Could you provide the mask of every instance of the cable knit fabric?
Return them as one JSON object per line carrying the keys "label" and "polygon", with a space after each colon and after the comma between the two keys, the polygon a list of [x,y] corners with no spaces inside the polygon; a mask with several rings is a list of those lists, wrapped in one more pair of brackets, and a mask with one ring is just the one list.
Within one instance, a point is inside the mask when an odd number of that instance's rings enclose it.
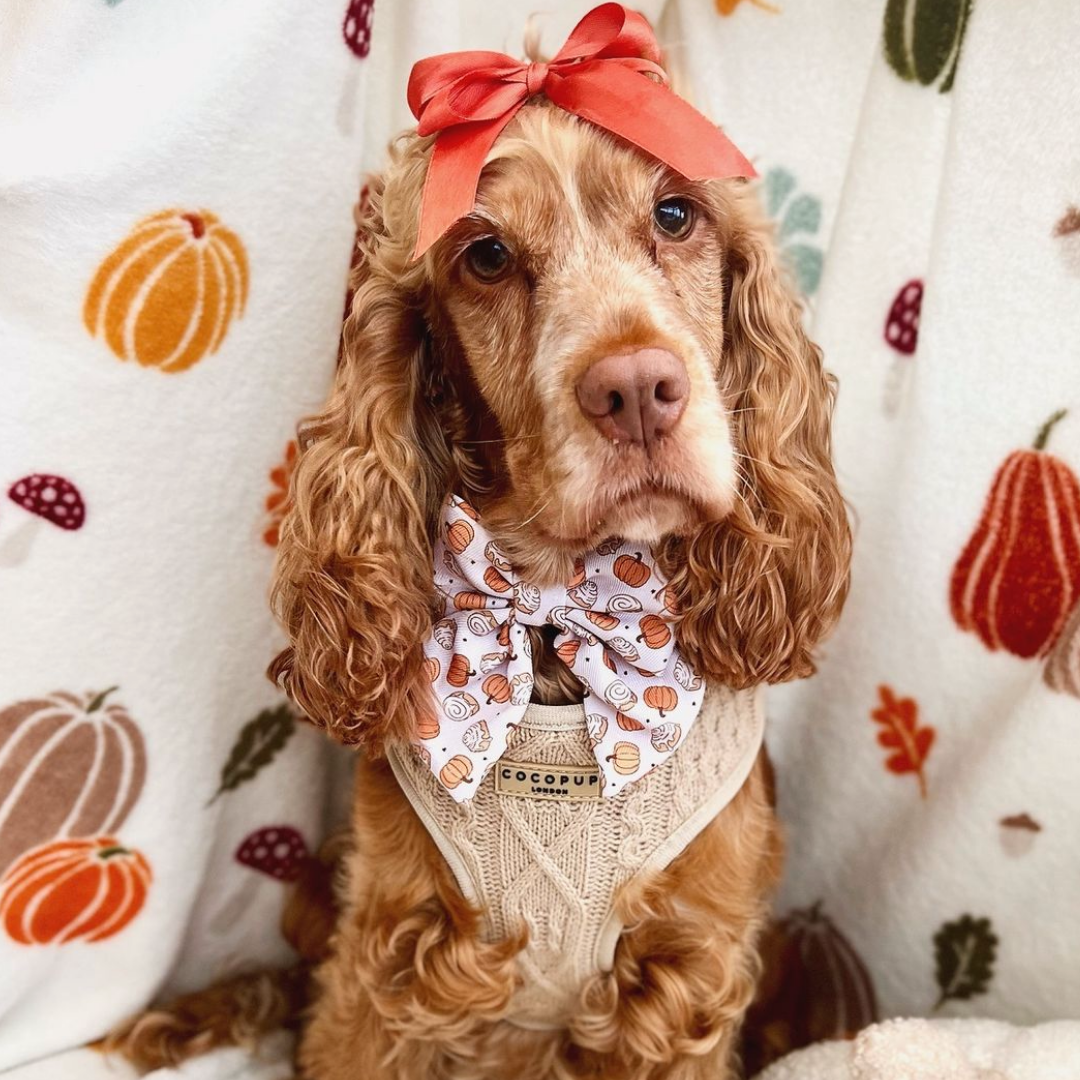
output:
{"label": "cable knit fabric", "polygon": [[444,599],[444,613],[424,645],[427,669],[437,700],[438,716],[419,725],[416,740],[421,756],[456,801],[467,801],[484,775],[504,752],[509,731],[521,718],[530,700],[533,683],[531,648],[525,626],[556,626],[556,654],[585,685],[588,727],[603,796],[610,797],[663,762],[686,736],[701,707],[704,683],[680,655],[670,623],[677,604],[648,548],[612,537],[577,559],[569,581],[542,587],[520,577],[468,503],[453,494],[446,500],[434,556],[435,587]]}
{"label": "cable knit fabric", "polygon": [[519,763],[571,771],[576,767],[597,769],[583,706],[529,706],[510,736],[501,766],[488,772],[469,803],[455,803],[417,753],[405,748],[392,752],[390,760],[400,784],[450,865],[465,897],[483,910],[485,939],[499,940],[525,927],[529,940],[519,959],[522,981],[508,1018],[524,1027],[561,1027],[574,1008],[583,984],[593,974],[610,969],[622,926],[616,910],[618,893],[635,878],[665,868],[738,792],[750,771],[762,742],[763,718],[757,693],[709,686],[694,728],[668,760],[613,798],[562,799],[514,794],[502,789],[499,774]]}

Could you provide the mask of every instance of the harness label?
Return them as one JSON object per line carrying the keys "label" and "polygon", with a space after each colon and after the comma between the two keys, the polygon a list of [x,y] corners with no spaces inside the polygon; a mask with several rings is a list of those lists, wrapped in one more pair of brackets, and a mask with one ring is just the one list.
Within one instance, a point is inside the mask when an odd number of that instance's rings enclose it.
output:
{"label": "harness label", "polygon": [[498,794],[535,799],[563,801],[593,800],[601,797],[602,782],[599,768],[595,766],[560,765],[556,766],[503,760],[495,765],[495,790]]}

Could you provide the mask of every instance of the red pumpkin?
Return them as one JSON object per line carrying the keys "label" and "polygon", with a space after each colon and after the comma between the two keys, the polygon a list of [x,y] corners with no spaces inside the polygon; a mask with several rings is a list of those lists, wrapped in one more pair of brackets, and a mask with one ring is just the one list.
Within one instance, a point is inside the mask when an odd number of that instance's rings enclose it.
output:
{"label": "red pumpkin", "polygon": [[115,687],[102,693],[77,695],[62,691],[14,703],[0,712],[0,874],[20,853],[54,838],[113,832],[122,826],[142,789],[146,772],[146,753],[142,735],[122,704],[106,702]]}
{"label": "red pumpkin", "polygon": [[15,943],[26,945],[70,942],[74,940],[97,942],[117,934],[141,911],[152,876],[148,863],[140,853],[126,848],[110,835],[87,839],[61,840],[32,849],[13,864],[0,883],[0,924]]}
{"label": "red pumpkin", "polygon": [[950,599],[953,617],[962,630],[975,632],[990,651],[1003,649],[1025,659],[1048,654],[1080,594],[1080,483],[1066,463],[1044,451],[1052,428],[1066,415],[1062,411],[1054,414],[1040,431],[1032,449],[1012,452],[998,471],[978,525],[955,566],[951,580]]}

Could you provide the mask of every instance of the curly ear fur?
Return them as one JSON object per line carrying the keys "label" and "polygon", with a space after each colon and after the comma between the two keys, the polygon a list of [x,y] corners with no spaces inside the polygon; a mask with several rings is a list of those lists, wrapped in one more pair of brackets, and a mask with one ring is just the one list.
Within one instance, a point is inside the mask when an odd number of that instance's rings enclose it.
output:
{"label": "curly ear fur", "polygon": [[798,303],[777,262],[771,227],[764,219],[753,192],[745,190],[736,195],[727,254],[725,338],[719,373],[731,415],[732,434],[741,483],[736,506],[726,520],[708,524],[689,540],[669,540],[664,552],[680,613],[678,637],[690,663],[704,676],[738,687],[803,677],[813,672],[812,650],[837,619],[848,589],[851,537],[844,504],[835,480],[831,458],[830,425],[836,382],[823,368],[821,352],[803,333]]}
{"label": "curly ear fur", "polygon": [[431,707],[426,680],[419,678],[422,641],[430,629],[433,598],[430,535],[447,484],[448,450],[431,408],[426,356],[431,348],[422,315],[423,265],[409,263],[426,140],[415,140],[397,156],[388,181],[373,181],[369,207],[358,234],[359,260],[353,271],[354,298],[345,325],[335,386],[322,413],[301,424],[299,457],[293,479],[291,507],[283,521],[272,592],[272,606],[289,635],[290,645],[271,664],[270,673],[308,717],[342,741],[378,747],[386,739],[408,739],[418,716]]}

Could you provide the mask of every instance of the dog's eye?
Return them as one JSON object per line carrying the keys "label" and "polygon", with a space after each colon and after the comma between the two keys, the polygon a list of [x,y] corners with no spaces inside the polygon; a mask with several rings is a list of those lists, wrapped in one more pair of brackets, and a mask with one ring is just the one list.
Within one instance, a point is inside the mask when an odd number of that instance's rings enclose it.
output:
{"label": "dog's eye", "polygon": [[678,239],[685,237],[690,231],[694,223],[694,206],[688,199],[680,197],[671,197],[659,201],[653,211],[654,222],[659,230],[668,237]]}
{"label": "dog's eye", "polygon": [[474,241],[465,250],[465,262],[471,273],[482,282],[488,283],[496,281],[507,273],[512,263],[511,254],[506,245],[494,237],[487,237]]}

